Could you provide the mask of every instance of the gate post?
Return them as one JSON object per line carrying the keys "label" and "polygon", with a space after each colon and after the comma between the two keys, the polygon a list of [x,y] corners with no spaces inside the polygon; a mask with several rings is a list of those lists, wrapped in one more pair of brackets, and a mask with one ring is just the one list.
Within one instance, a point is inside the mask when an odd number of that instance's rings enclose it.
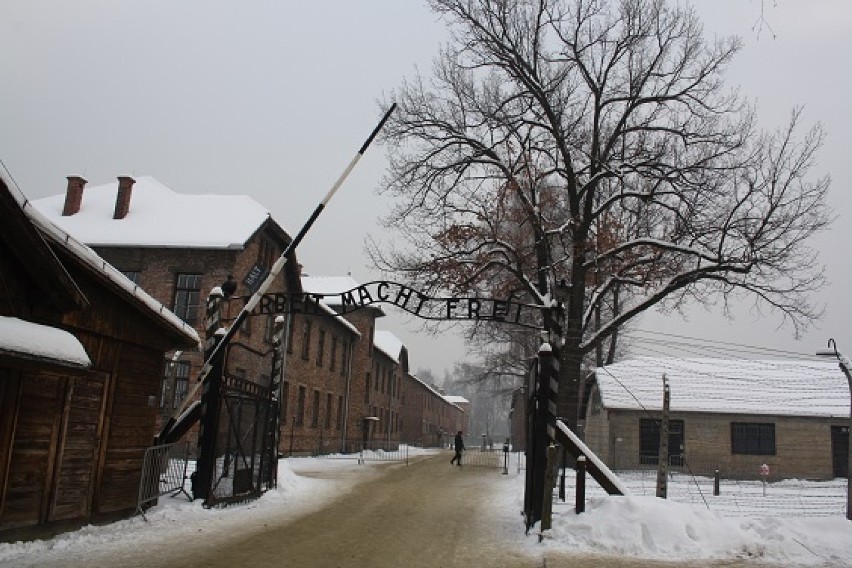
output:
{"label": "gate post", "polygon": [[660,431],[660,441],[658,455],[658,469],[657,474],[656,497],[666,499],[667,497],[667,481],[669,454],[669,424],[670,392],[668,383],[664,373],[663,377],[664,389]]}
{"label": "gate post", "polygon": [[196,469],[192,477],[192,490],[194,499],[209,499],[216,462],[215,447],[218,431],[220,408],[220,393],[223,374],[224,351],[219,350],[214,358],[210,358],[225,335],[225,331],[219,327],[220,319],[220,303],[222,299],[221,288],[215,287],[207,298],[206,323],[205,360],[209,361],[210,368],[208,378],[204,385],[201,398],[201,412],[198,443],[198,455]]}
{"label": "gate post", "polygon": [[555,439],[556,397],[558,390],[558,380],[559,364],[548,342],[541,346],[538,354],[535,395],[528,401],[528,424],[527,463],[525,493],[525,504],[526,532],[542,518],[542,506],[546,491],[552,491],[552,486],[546,487],[546,478],[547,463],[546,456],[548,441]]}
{"label": "gate post", "polygon": [[270,453],[270,466],[271,478],[269,482],[271,487],[277,487],[278,463],[278,455],[280,450],[281,426],[282,387],[286,352],[286,346],[289,333],[289,326],[283,316],[277,315],[274,321],[274,345],[270,391],[273,406],[271,410],[269,424],[272,446]]}
{"label": "gate post", "polygon": [[542,511],[540,527],[540,542],[544,531],[552,528],[552,490],[555,483],[555,474],[557,463],[557,447],[552,443],[547,447],[546,454],[546,467],[545,484],[542,503]]}
{"label": "gate post", "polygon": [[586,456],[582,455],[575,460],[576,476],[575,501],[575,513],[579,514],[585,511],[585,492],[586,470],[587,466],[586,461]]}

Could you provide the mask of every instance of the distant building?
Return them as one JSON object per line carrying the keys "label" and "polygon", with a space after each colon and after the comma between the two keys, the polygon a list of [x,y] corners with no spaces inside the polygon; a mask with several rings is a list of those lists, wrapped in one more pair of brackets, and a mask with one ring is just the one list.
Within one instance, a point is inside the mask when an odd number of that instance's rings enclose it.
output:
{"label": "distant building", "polygon": [[638,358],[595,369],[585,399],[585,441],[611,468],[618,469],[655,468],[659,462],[660,428],[664,375],[670,386],[670,413],[668,446],[670,467],[696,474],[711,475],[717,468],[723,476],[758,479],[760,467],[766,463],[772,479],[787,478],[825,479],[847,476],[849,395],[846,379],[834,361],[765,361],[709,359]]}
{"label": "distant building", "polygon": [[88,248],[51,223],[0,177],[0,216],[4,224],[0,236],[0,368],[0,540],[34,536],[81,524],[129,515],[135,511],[144,452],[152,442],[165,352],[172,349],[195,350],[200,339],[195,331]]}
{"label": "distant building", "polygon": [[[375,340],[377,319],[385,315],[379,306],[369,306],[342,314],[344,306],[332,303],[331,297],[323,301],[357,330],[361,339],[353,344],[349,366],[350,370],[348,418],[345,434],[347,452],[359,449],[362,441],[387,440],[398,443],[398,425],[381,420],[385,410],[390,410],[400,397],[399,389],[389,384],[389,378],[394,376],[398,364],[390,354],[377,350]],[[357,287],[357,282],[350,277],[321,277],[304,275],[301,280],[302,288],[306,293],[332,296]],[[379,418],[379,423],[365,418]]]}
{"label": "distant building", "polygon": [[403,385],[403,441],[410,444],[425,447],[444,447],[451,443],[456,432],[461,430],[466,417],[464,409],[446,400],[445,396],[431,386],[412,374],[405,374]]}
{"label": "distant building", "polygon": [[401,442],[425,446],[441,446],[449,433],[463,428],[465,411],[410,373],[407,347],[391,331],[377,330],[377,320],[385,315],[381,306],[375,304],[357,308],[332,303],[341,301],[341,293],[358,288],[359,284],[350,277],[328,277],[302,276],[302,287],[306,293],[329,296],[322,299],[342,317],[356,327],[362,338],[356,345],[353,353],[349,411],[352,417],[348,424],[348,449],[358,449],[361,439],[373,446],[382,445],[394,447]]}
{"label": "distant building", "polygon": [[462,431],[465,436],[473,436],[477,434],[470,432],[470,425],[471,403],[464,397],[456,395],[445,395],[444,399],[449,403],[456,406],[462,410],[462,414],[458,415],[458,419],[454,425],[454,431]]}

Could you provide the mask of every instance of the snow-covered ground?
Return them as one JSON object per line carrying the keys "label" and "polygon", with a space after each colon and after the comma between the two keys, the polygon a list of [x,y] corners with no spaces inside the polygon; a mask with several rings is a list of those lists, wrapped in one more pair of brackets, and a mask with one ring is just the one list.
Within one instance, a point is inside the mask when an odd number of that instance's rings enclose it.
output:
{"label": "snow-covered ground", "polygon": [[[534,557],[545,551],[626,556],[637,558],[685,561],[753,559],[782,566],[852,567],[852,523],[844,518],[846,480],[822,483],[790,481],[769,484],[765,498],[761,483],[723,483],[721,496],[712,496],[712,480],[675,476],[670,481],[667,501],[653,497],[655,482],[653,472],[622,474],[621,478],[633,496],[607,497],[591,479],[588,483],[586,513],[574,514],[573,479],[567,479],[567,503],[554,502],[553,526],[539,543],[538,532],[525,536],[522,517],[524,473],[511,466],[507,476],[495,470],[490,479],[493,530],[507,546]],[[381,473],[380,462],[359,463],[352,459],[293,458],[280,460],[279,487],[253,502],[221,509],[204,509],[199,502],[189,502],[185,497],[165,498],[147,513],[147,522],[139,516],[104,526],[90,526],[43,541],[0,544],[0,565],[4,567],[82,565],[93,555],[140,556],[151,550],[161,550],[164,540],[197,541],[200,534],[213,539],[220,535],[237,536],[239,532],[253,530],[273,520],[293,518],[324,506],[363,480]],[[411,449],[412,457],[429,451]]]}

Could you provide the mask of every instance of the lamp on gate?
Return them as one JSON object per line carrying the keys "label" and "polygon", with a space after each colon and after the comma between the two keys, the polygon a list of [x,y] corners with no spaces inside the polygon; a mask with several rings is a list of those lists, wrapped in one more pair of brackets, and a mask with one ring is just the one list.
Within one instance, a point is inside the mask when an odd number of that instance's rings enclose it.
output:
{"label": "lamp on gate", "polygon": [[840,369],[844,374],[849,384],[850,398],[850,417],[848,427],[847,466],[847,503],[846,516],[848,520],[852,520],[852,363],[843,355],[837,349],[836,343],[833,339],[829,339],[828,344],[828,349],[821,349],[816,352],[817,356],[835,357],[838,361]]}

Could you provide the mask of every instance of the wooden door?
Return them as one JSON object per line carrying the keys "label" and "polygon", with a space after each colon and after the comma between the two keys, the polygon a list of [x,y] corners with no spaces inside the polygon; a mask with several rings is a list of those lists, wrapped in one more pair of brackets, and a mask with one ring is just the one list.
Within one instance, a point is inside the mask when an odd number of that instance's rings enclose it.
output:
{"label": "wooden door", "polygon": [[69,378],[66,392],[61,430],[55,463],[48,522],[90,516],[103,426],[103,411],[106,375],[98,373],[90,373],[85,376]]}
{"label": "wooden door", "polygon": [[48,509],[54,461],[57,446],[63,400],[66,392],[67,380],[60,376],[28,372],[21,374],[18,391],[14,400],[7,400],[3,408],[4,413],[11,412],[14,422],[9,442],[2,514],[0,514],[0,529],[39,524],[43,520]]}

